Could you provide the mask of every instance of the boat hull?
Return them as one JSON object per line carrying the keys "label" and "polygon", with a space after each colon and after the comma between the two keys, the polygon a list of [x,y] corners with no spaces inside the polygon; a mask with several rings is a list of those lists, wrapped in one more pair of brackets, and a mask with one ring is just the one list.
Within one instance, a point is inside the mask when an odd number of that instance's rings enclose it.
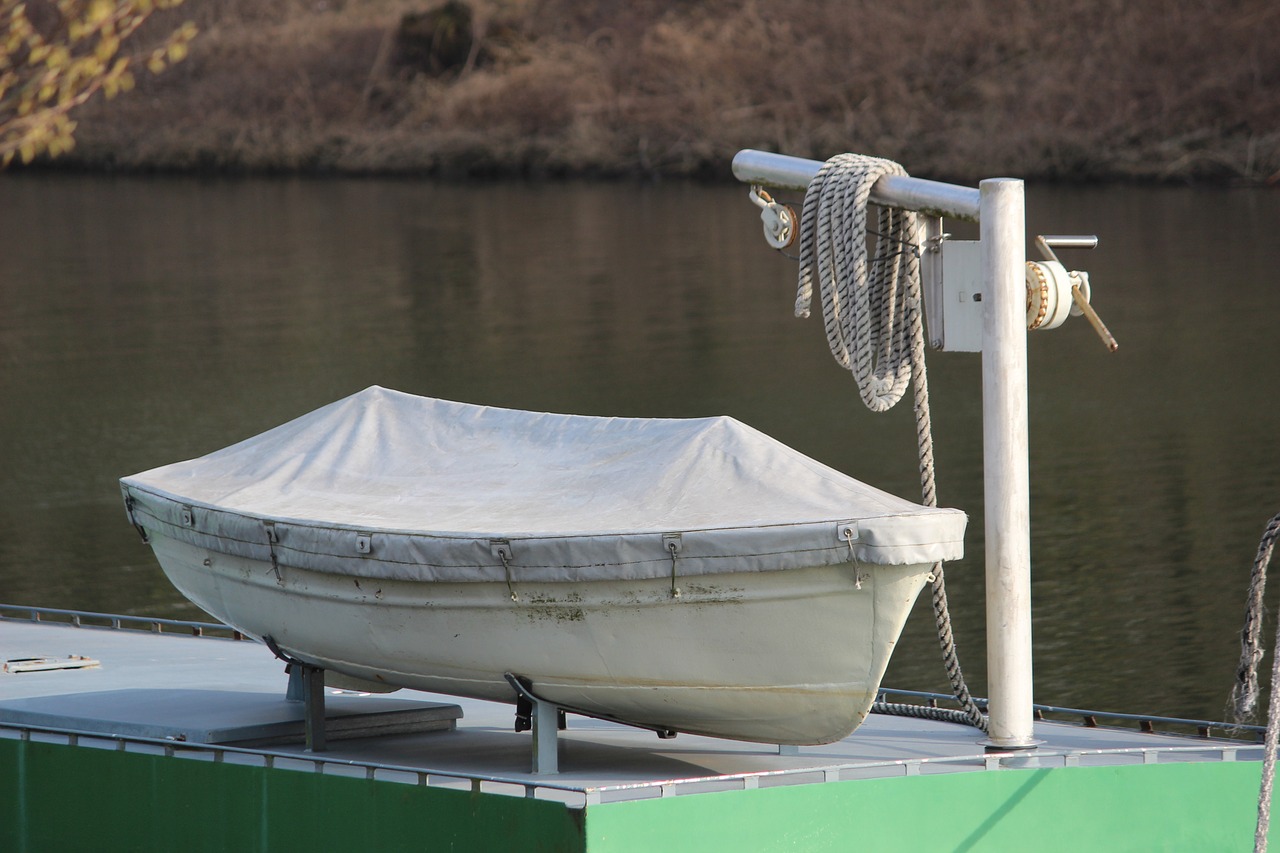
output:
{"label": "boat hull", "polygon": [[866,717],[907,616],[932,567],[843,564],[769,572],[722,573],[681,579],[675,596],[669,579],[521,583],[400,581],[312,571],[224,554],[155,534],[150,541],[167,576],[183,594],[211,614],[257,639],[268,635],[288,655],[328,670],[385,685],[511,703],[517,698],[504,673],[527,677],[540,699],[622,721],[723,738],[779,744],[827,744],[848,735]]}

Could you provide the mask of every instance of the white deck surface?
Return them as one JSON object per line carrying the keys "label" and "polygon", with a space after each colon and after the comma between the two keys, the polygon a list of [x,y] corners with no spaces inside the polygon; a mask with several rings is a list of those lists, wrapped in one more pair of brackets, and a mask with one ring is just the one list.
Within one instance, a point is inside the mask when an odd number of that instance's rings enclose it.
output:
{"label": "white deck surface", "polygon": [[[561,787],[587,792],[604,790],[608,799],[662,794],[653,784],[681,781],[680,792],[735,786],[762,786],[933,772],[980,771],[993,765],[983,754],[982,733],[965,726],[874,714],[846,740],[827,745],[800,748],[796,754],[780,755],[776,747],[685,735],[661,741],[653,733],[570,715],[568,730],[560,733],[560,774],[551,777],[531,774],[531,734],[513,732],[514,706],[403,691],[384,695],[343,695],[327,689],[326,707],[361,710],[391,707],[387,704],[459,705],[464,713],[455,730],[334,740],[318,758],[411,768],[455,775]],[[287,713],[300,719],[302,704],[286,702],[284,665],[256,642],[0,619],[0,660],[81,655],[100,660],[99,668],[0,674],[0,728],[40,727],[31,720],[33,710],[56,720],[42,726],[137,737],[137,724],[167,725],[183,731],[215,730]],[[1260,759],[1262,747],[1240,742],[1039,721],[1035,735],[1044,742],[1039,750],[1003,762],[1026,766],[1184,760]],[[272,753],[294,756],[304,753],[301,744],[269,748]],[[1094,750],[1134,750],[1130,753],[1092,754]]]}

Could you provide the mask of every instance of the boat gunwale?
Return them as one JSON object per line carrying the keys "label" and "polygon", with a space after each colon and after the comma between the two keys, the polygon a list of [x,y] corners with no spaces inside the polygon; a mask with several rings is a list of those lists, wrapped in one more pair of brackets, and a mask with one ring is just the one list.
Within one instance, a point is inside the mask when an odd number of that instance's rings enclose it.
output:
{"label": "boat gunwale", "polygon": [[[273,516],[222,507],[121,480],[129,520],[148,543],[151,533],[220,553],[332,574],[429,582],[502,582],[508,569],[530,574],[527,580],[545,581],[641,580],[670,576],[675,558],[680,576],[756,573],[855,563],[876,566],[930,565],[962,558],[968,515],[959,509],[919,507],[920,511],[797,522],[669,530],[568,533],[446,533]],[[225,517],[229,524],[252,524],[263,532],[256,540],[214,524],[199,524],[196,516]],[[921,517],[932,518],[927,527],[939,535],[903,535],[904,526]],[[168,517],[163,507],[192,513],[190,522]],[[380,543],[359,552],[359,537],[379,537]],[[352,536],[349,550],[337,547],[341,536]],[[134,499],[145,495],[156,507]],[[867,530],[879,521],[884,531]],[[571,561],[566,556],[580,551],[583,555]]]}
{"label": "boat gunwale", "polygon": [[[671,528],[658,526],[634,530],[572,530],[560,532],[506,531],[440,531],[376,525],[362,525],[339,521],[291,516],[275,516],[229,507],[132,482],[130,478],[121,478],[121,484],[125,499],[131,498],[130,491],[137,491],[174,504],[225,514],[260,523],[293,525],[302,528],[324,528],[354,533],[374,533],[400,536],[463,541],[502,538],[522,540],[562,540],[633,536],[710,533],[730,531],[765,530],[847,524],[888,519],[904,519],[942,515],[967,517],[968,513],[957,508],[918,505],[913,511],[887,512],[872,514],[863,513],[855,518],[850,515],[836,515],[804,521],[745,523]],[[144,510],[145,514],[160,523],[172,526],[172,522]],[[261,544],[254,540],[235,539],[228,536],[216,536],[250,544]],[[139,511],[136,505],[128,510],[131,516]],[[836,547],[848,547],[841,538]],[[929,542],[913,543],[922,545],[935,544]],[[962,559],[957,556],[946,561]]]}

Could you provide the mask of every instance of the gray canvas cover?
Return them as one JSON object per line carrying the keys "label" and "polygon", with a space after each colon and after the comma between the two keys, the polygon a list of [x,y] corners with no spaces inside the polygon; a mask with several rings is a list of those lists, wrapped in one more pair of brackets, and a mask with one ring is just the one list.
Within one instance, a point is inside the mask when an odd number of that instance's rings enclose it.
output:
{"label": "gray canvas cover", "polygon": [[504,581],[508,570],[516,580],[569,581],[669,577],[675,548],[679,575],[778,570],[838,563],[923,564],[962,557],[966,516],[958,510],[922,507],[852,479],[727,416],[692,420],[607,418],[525,412],[423,398],[375,386],[207,456],[146,471],[120,481],[131,520],[144,530],[222,553],[360,577],[444,581]]}

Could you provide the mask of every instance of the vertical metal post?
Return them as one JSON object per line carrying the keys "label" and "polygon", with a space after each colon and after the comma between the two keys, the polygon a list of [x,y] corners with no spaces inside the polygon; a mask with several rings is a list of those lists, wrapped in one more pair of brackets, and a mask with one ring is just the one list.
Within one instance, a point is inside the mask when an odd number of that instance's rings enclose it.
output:
{"label": "vertical metal post", "polygon": [[287,669],[288,677],[286,696],[286,701],[297,702],[306,702],[306,687],[303,680],[303,668],[301,664],[295,665],[290,665]]}
{"label": "vertical metal post", "polygon": [[309,752],[319,752],[327,750],[325,726],[324,669],[300,664],[304,697],[304,717],[305,749]]}
{"label": "vertical metal post", "polygon": [[982,263],[985,283],[982,363],[986,588],[989,712],[989,750],[1034,748],[1032,682],[1026,322],[1025,283],[1025,218],[1023,181],[999,177],[980,182],[980,214]]}
{"label": "vertical metal post", "polygon": [[559,708],[554,704],[540,700],[534,700],[532,718],[533,750],[533,762],[532,773],[542,775],[558,774],[558,730]]}

